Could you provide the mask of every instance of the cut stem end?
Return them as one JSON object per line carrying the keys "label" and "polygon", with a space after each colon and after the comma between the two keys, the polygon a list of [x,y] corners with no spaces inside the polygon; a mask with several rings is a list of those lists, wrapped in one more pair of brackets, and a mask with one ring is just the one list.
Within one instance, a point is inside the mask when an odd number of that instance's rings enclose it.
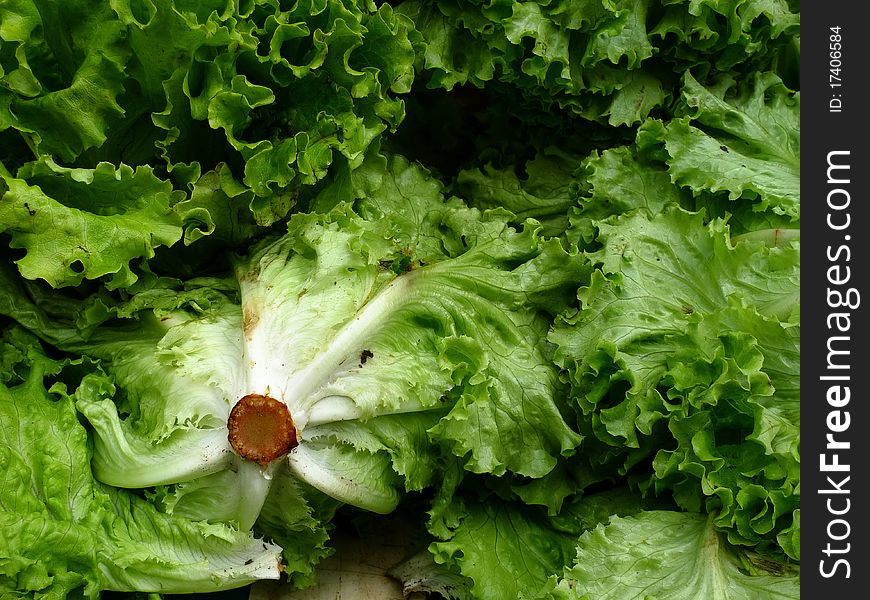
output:
{"label": "cut stem end", "polygon": [[257,394],[250,394],[241,398],[231,410],[228,421],[228,439],[233,449],[242,457],[264,466],[287,453],[298,445],[297,431],[290,412],[286,405],[273,397]]}

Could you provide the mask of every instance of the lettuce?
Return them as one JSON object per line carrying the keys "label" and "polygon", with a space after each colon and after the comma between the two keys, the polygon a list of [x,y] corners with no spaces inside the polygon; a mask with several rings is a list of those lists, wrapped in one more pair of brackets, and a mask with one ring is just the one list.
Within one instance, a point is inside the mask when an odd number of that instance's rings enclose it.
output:
{"label": "lettuce", "polygon": [[[180,483],[207,477],[223,490],[221,507],[198,516],[236,520],[244,529],[253,526],[280,465],[334,499],[377,512],[392,512],[404,491],[423,489],[437,476],[438,446],[463,459],[467,470],[499,474],[510,471],[534,478],[548,474],[561,456],[570,454],[581,438],[564,422],[554,396],[560,384],[541,347],[549,322],[540,315],[564,309],[580,272],[578,255],[567,254],[556,240],[542,241],[533,221],[519,231],[508,227],[501,212],[481,213],[442,198],[437,184],[418,168],[398,158],[376,172],[387,173],[378,190],[353,209],[342,203],[326,214],[298,214],[289,220],[287,234],[263,242],[235,260],[235,272],[220,282],[230,293],[206,286],[185,290],[147,290],[111,310],[118,317],[58,346],[101,360],[116,385],[81,396],[76,405],[95,430],[94,473],[98,479],[115,486],[131,488]],[[283,461],[256,464],[228,440],[230,410],[250,394],[277,399],[288,406],[299,440]],[[402,195],[400,181],[411,179],[417,196]],[[44,328],[49,338],[65,325],[58,321]],[[387,220],[385,214],[408,214],[407,220]]]}
{"label": "lettuce", "polygon": [[0,589],[17,597],[99,597],[102,590],[167,593],[223,590],[278,576],[292,589],[316,583],[318,562],[334,552],[333,529],[377,521],[373,513],[409,516],[424,537],[394,573],[410,591],[430,591],[452,598],[796,597],[800,556],[800,11],[795,0],[398,0],[70,0],[8,0],[0,4],[0,454],[4,466],[0,500]]}
{"label": "lettuce", "polygon": [[639,124],[673,97],[682,72],[694,67],[708,71],[753,71],[784,53],[799,28],[799,18],[787,0],[754,3],[687,2],[558,0],[546,2],[453,2],[449,0],[410,0],[400,4],[399,10],[413,18],[423,36],[422,49],[418,54],[418,69],[430,75],[427,86],[449,90],[458,85],[489,86],[493,82],[503,83],[521,107],[528,107],[529,118],[549,108],[616,126]]}
{"label": "lettuce", "polygon": [[[175,593],[228,589],[261,579],[278,579],[281,571],[281,547],[225,525],[183,519],[164,514],[140,497],[95,481],[88,464],[92,453],[87,432],[75,411],[75,401],[80,389],[106,377],[94,363],[85,359],[57,361],[46,356],[36,338],[17,327],[6,331],[0,344],[0,358],[4,367],[0,396],[0,459],[4,466],[0,499],[0,593],[50,598],[82,597],[98,598],[101,590],[162,592]],[[82,381],[78,389],[71,389],[65,380]]]}
{"label": "lettuce", "polygon": [[[38,0],[18,0],[4,5],[0,75],[0,187],[5,197],[0,230],[12,233],[12,247],[25,250],[21,272],[59,287],[114,273],[118,288],[133,284],[137,261],[153,257],[156,248],[213,233],[213,224],[230,214],[228,228],[267,226],[285,217],[297,200],[300,188],[323,180],[333,162],[353,170],[384,131],[396,128],[405,116],[400,94],[408,91],[413,80],[412,24],[385,4],[380,7],[348,0],[302,1],[288,7],[271,0],[248,3],[191,3],[123,1],[113,2],[83,1],[45,7]],[[198,202],[194,213],[185,199],[211,187],[218,176],[232,193]],[[60,222],[60,238],[47,247],[33,241]],[[49,258],[57,252],[66,258],[60,266]]]}
{"label": "lettuce", "polygon": [[184,196],[168,183],[158,178],[150,167],[131,168],[125,165],[117,167],[104,161],[92,169],[74,169],[60,166],[47,157],[23,166],[19,177],[5,177],[0,184],[5,189],[0,214],[3,230],[11,233],[10,247],[28,250],[17,263],[22,275],[30,279],[42,278],[53,286],[76,285],[83,280],[112,275],[113,286],[125,287],[137,278],[129,268],[133,259],[154,257],[156,247],[173,245],[183,234],[182,219],[170,208]]}
{"label": "lettuce", "polygon": [[628,600],[655,597],[682,599],[700,598],[723,599],[729,598],[800,599],[798,569],[791,565],[775,562],[726,544],[709,521],[702,515],[664,511],[648,511],[637,515],[613,518],[608,525],[600,525],[580,538],[574,563],[544,597],[567,600],[620,598]]}
{"label": "lettuce", "polygon": [[[679,504],[687,510],[719,512],[715,524],[731,529],[732,541],[755,543],[771,539],[792,525],[794,512],[799,508],[799,331],[794,322],[799,295],[799,242],[771,248],[761,242],[741,241],[733,244],[721,220],[702,225],[703,215],[675,207],[655,216],[637,211],[599,224],[602,247],[591,259],[602,266],[580,292],[582,311],[562,317],[549,337],[558,347],[555,359],[566,370],[578,406],[600,442],[628,449],[649,447],[641,438],[655,437],[654,474],[647,484],[658,491],[671,487]],[[623,470],[638,459],[636,451],[625,455]]]}

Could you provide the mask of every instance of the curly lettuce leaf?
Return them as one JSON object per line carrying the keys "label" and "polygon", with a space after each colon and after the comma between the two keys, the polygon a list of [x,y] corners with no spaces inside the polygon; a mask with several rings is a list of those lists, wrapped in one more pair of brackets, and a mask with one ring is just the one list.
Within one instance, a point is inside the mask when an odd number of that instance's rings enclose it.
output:
{"label": "curly lettuce leaf", "polygon": [[587,495],[577,494],[555,514],[545,511],[540,507],[525,505],[508,496],[496,497],[477,481],[467,480],[458,489],[449,474],[439,491],[430,515],[429,529],[436,539],[428,547],[435,564],[423,569],[458,585],[458,591],[472,598],[535,598],[548,587],[550,578],[570,565],[575,554],[578,538],[585,532],[616,517],[639,513],[648,503],[640,495],[623,488]]}
{"label": "curly lettuce leaf", "polygon": [[[220,2],[195,7],[174,0],[91,2],[47,6],[31,0],[18,0],[4,5],[0,44],[0,137],[6,171],[17,172],[31,161],[51,161],[66,168],[94,169],[107,162],[118,168],[149,168],[191,193],[203,173],[228,169],[236,182],[233,197],[242,197],[256,224],[267,226],[283,219],[295,205],[301,188],[324,179],[332,168],[356,168],[384,131],[394,130],[404,118],[404,104],[399,95],[409,92],[414,76],[413,24],[389,6],[351,0],[304,0],[288,6],[269,0],[246,3]],[[185,243],[192,243],[211,228],[225,226],[222,207],[213,207],[191,197],[198,210],[185,230]],[[25,152],[6,151],[6,143]],[[124,214],[124,201],[113,208]],[[37,185],[22,175],[24,185]],[[20,221],[25,233],[36,234]],[[147,215],[160,224],[160,215]]]}
{"label": "curly lettuce leaf", "polygon": [[551,581],[551,590],[540,596],[557,600],[642,600],[650,598],[725,600],[743,598],[755,598],[767,600],[796,599],[800,597],[799,572],[797,566],[773,561],[727,543],[705,515],[667,511],[647,511],[632,516],[617,517],[580,536],[574,565],[565,570],[565,575]]}
{"label": "curly lettuce leaf", "polygon": [[[212,168],[217,161],[229,161],[241,181],[256,194],[250,206],[258,223],[268,225],[285,217],[300,187],[323,179],[334,162],[357,167],[369,146],[386,130],[396,128],[404,116],[403,102],[395,96],[408,91],[414,76],[410,21],[393,13],[390,5],[374,6],[349,0],[303,1],[286,8],[275,2],[258,2],[236,14],[239,7],[227,6],[224,11],[201,15],[180,10],[167,0],[158,7],[153,18],[140,22],[132,10],[119,13],[130,29],[135,58],[130,70],[139,85],[149,91],[154,124],[165,132],[154,144],[169,167],[185,170]],[[164,47],[175,48],[177,52],[163,52]]]}
{"label": "curly lettuce leaf", "polygon": [[123,120],[125,112],[119,101],[124,91],[124,66],[129,54],[123,43],[124,29],[114,14],[109,3],[92,0],[47,4],[34,0],[15,0],[0,7],[0,57],[0,132],[9,129],[19,132],[34,155],[51,155],[64,162],[70,162],[87,150],[101,146],[108,139],[110,128]]}
{"label": "curly lettuce leaf", "polygon": [[520,176],[513,167],[498,168],[490,163],[481,168],[462,170],[456,178],[455,190],[475,206],[482,209],[501,207],[513,213],[520,221],[526,218],[536,219],[544,225],[546,235],[560,235],[568,227],[567,216],[570,208],[576,204],[575,194],[572,187],[579,164],[579,160],[561,153],[553,147],[543,151],[524,165],[524,173]]}
{"label": "curly lettuce leaf", "polygon": [[44,279],[54,287],[76,285],[84,279],[94,279],[110,275],[115,287],[127,287],[137,279],[130,266],[132,260],[153,257],[157,247],[171,245],[180,239],[182,232],[181,219],[171,208],[182,196],[172,185],[158,178],[150,167],[118,167],[102,162],[93,169],[74,169],[60,166],[48,159],[27,164],[16,177],[0,174],[0,231],[10,232],[10,247],[25,250],[25,255],[16,261],[21,274],[28,279]]}
{"label": "curly lettuce leaf", "polygon": [[615,126],[639,124],[658,108],[666,108],[675,96],[681,74],[690,68],[746,72],[770,69],[799,30],[799,13],[784,0],[763,3],[721,2],[659,2],[652,0],[628,0],[608,1],[568,0],[488,3],[482,2],[455,3],[449,0],[412,0],[402,3],[398,9],[412,18],[421,34],[417,68],[429,75],[428,86],[448,90],[465,83],[481,88],[500,81],[516,90],[516,103],[530,107],[530,113],[540,113],[542,107]]}
{"label": "curly lettuce leaf", "polygon": [[590,154],[583,162],[578,177],[583,179],[585,188],[576,206],[568,213],[570,225],[567,234],[583,248],[593,248],[597,234],[596,222],[642,208],[654,214],[661,212],[668,205],[688,206],[687,195],[672,183],[667,167],[638,151],[637,146],[619,146]]}
{"label": "curly lettuce leaf", "polygon": [[[672,206],[657,216],[641,210],[599,223],[601,250],[589,256],[601,267],[580,291],[581,309],[558,320],[549,337],[557,347],[555,358],[572,386],[578,408],[598,440],[624,454],[626,470],[639,459],[635,451],[643,449],[655,472],[647,483],[657,491],[672,490],[678,502],[688,510],[717,510],[716,525],[728,531],[731,540],[740,543],[775,543],[776,535],[794,526],[794,512],[799,506],[799,300],[799,242],[773,247],[752,239],[732,242],[721,220],[703,226],[703,215]],[[645,441],[658,439],[652,447]]]}
{"label": "curly lettuce leaf", "polygon": [[540,515],[526,507],[498,501],[490,501],[485,503],[468,505],[458,525],[447,540],[433,542],[429,548],[438,564],[455,564],[462,575],[471,581],[471,598],[532,598],[543,588],[552,574],[561,571],[570,561],[575,551],[575,536],[554,529]]}
{"label": "curly lettuce leaf", "polygon": [[769,73],[758,73],[748,81],[737,85],[731,77],[723,77],[713,86],[703,86],[686,72],[678,117],[665,122],[652,121],[643,126],[639,137],[644,145],[657,138],[667,154],[666,160],[672,180],[678,185],[687,187],[697,195],[703,192],[727,194],[728,200],[744,199],[751,202],[755,212],[770,211],[796,222],[800,215],[800,141],[799,136],[800,94],[788,90],[776,75]]}
{"label": "curly lettuce leaf", "polygon": [[773,0],[762,2],[748,2],[744,0],[716,1],[681,0],[676,2],[663,2],[659,19],[650,30],[650,36],[656,38],[655,46],[670,57],[679,72],[695,66],[705,70],[727,71],[741,69],[745,72],[765,69],[799,32],[800,18],[797,4],[788,0]]}

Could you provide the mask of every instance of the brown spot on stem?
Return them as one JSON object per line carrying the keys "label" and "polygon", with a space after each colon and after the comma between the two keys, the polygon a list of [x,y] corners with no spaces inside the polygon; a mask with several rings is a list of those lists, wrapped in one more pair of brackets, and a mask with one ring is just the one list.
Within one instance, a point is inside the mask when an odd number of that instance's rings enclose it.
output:
{"label": "brown spot on stem", "polygon": [[271,397],[258,394],[249,394],[240,399],[232,409],[228,421],[228,438],[233,449],[242,457],[264,465],[286,454],[298,444],[297,432],[289,410],[285,404]]}
{"label": "brown spot on stem", "polygon": [[259,321],[259,312],[250,306],[245,306],[243,309],[243,330],[245,338],[249,341],[252,339],[254,329]]}

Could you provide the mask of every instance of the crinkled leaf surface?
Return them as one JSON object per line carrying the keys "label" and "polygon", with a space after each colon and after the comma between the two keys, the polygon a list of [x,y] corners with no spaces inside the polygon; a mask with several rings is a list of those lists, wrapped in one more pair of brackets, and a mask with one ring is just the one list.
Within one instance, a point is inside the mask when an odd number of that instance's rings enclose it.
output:
{"label": "crinkled leaf surface", "polygon": [[574,172],[579,166],[579,160],[559,154],[555,149],[540,154],[524,165],[525,177],[519,177],[513,167],[499,169],[490,164],[480,169],[462,171],[457,175],[456,188],[459,193],[475,206],[481,208],[492,208],[501,207],[510,211],[520,219],[533,218],[544,224],[547,235],[559,235],[567,228],[567,211],[577,203],[571,185],[574,178]]}
{"label": "crinkled leaf surface", "polygon": [[614,447],[641,448],[646,437],[661,434],[664,423],[677,444],[675,450],[658,450],[654,463],[656,473],[651,483],[657,490],[674,488],[678,502],[690,510],[700,510],[705,503],[722,511],[715,523],[729,530],[735,540],[768,540],[791,526],[799,497],[799,417],[796,388],[799,380],[799,328],[793,321],[799,297],[799,246],[768,247],[760,242],[731,243],[725,226],[717,220],[703,227],[703,216],[673,206],[656,216],[640,211],[599,223],[602,248],[590,257],[602,267],[580,291],[581,310],[558,321],[549,338],[557,345],[556,360],[566,371],[579,407],[600,440]]}
{"label": "crinkled leaf surface", "polygon": [[85,278],[94,279],[107,275],[115,276],[115,285],[125,287],[137,279],[130,270],[130,260],[153,257],[156,247],[175,243],[182,236],[181,220],[171,207],[182,197],[171,185],[155,176],[149,167],[130,168],[124,164],[117,168],[108,163],[100,163],[95,169],[74,169],[61,167],[49,159],[29,164],[21,170],[18,178],[4,177],[0,181],[0,230],[11,233],[11,247],[27,250],[25,256],[17,261],[20,272],[28,279],[40,278],[57,287],[77,284]]}
{"label": "crinkled leaf surface", "polygon": [[463,576],[473,581],[472,596],[480,598],[511,598],[532,597],[543,588],[550,576],[568,564],[574,553],[575,537],[555,530],[529,510],[499,502],[492,501],[469,507],[449,540],[435,542],[430,549],[439,563],[450,562],[455,563]]}
{"label": "crinkled leaf surface", "polygon": [[[437,539],[428,547],[436,563],[449,573],[454,573],[454,580],[463,581],[473,598],[536,598],[548,585],[549,578],[572,564],[577,542],[582,533],[614,518],[640,512],[646,504],[639,495],[623,489],[573,498],[557,515],[549,515],[539,507],[529,506],[486,495],[457,493],[449,482],[438,493],[451,495],[444,498],[446,505],[433,509],[430,529]],[[440,519],[452,513],[450,517],[439,523]]]}
{"label": "crinkled leaf surface", "polygon": [[662,141],[669,156],[667,160],[672,180],[680,185],[689,187],[697,194],[704,190],[727,193],[731,201],[743,197],[754,201],[759,211],[769,209],[797,221],[799,217],[800,189],[800,148],[799,131],[800,95],[789,91],[776,76],[770,73],[757,74],[750,85],[736,86],[726,77],[715,87],[703,87],[687,72],[681,100],[685,117],[671,120],[663,126]]}
{"label": "crinkled leaf surface", "polygon": [[545,2],[454,3],[448,0],[412,0],[401,3],[399,10],[413,19],[424,40],[418,56],[419,67],[432,74],[428,86],[449,89],[466,82],[480,88],[498,80],[522,91],[515,101],[532,104],[539,113],[542,105],[614,126],[639,124],[657,108],[667,106],[683,73],[690,67],[743,70],[750,71],[769,62],[799,29],[799,16],[785,0],[761,3],[727,2],[659,2],[652,0],[560,0]]}
{"label": "crinkled leaf surface", "polygon": [[799,570],[794,566],[767,560],[727,543],[704,515],[669,511],[649,511],[636,515],[612,518],[609,524],[600,526],[580,537],[574,566],[568,568],[553,590],[541,597],[565,600],[644,600],[652,598],[731,600],[746,598],[771,599],[796,599],[800,597]]}

